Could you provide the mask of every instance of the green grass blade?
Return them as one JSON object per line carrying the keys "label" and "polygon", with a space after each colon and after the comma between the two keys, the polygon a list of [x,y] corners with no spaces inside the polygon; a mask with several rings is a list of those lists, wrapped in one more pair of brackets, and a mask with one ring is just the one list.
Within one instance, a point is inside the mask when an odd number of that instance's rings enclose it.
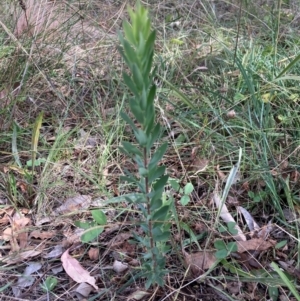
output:
{"label": "green grass blade", "polygon": [[291,282],[281,270],[275,262],[272,262],[270,265],[278,274],[282,280],[286,285],[292,293],[296,298],[299,301],[300,301],[300,296],[297,290],[293,284]]}

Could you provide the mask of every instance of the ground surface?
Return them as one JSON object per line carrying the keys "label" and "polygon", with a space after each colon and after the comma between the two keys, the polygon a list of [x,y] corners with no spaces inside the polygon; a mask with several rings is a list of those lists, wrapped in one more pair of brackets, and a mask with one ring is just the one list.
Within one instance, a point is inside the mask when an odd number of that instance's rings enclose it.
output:
{"label": "ground surface", "polygon": [[[1,29],[0,34],[0,237],[0,292],[1,300],[254,300],[297,300],[287,282],[299,292],[300,263],[298,222],[300,209],[299,157],[300,125],[299,49],[300,1],[257,1],[253,4],[248,1],[145,1],[157,34],[155,64],[157,68],[157,120],[166,128],[162,141],[168,141],[169,147],[163,161],[171,178],[183,188],[190,182],[194,187],[187,204],[180,201],[183,193],[168,186],[165,192],[166,199],[174,198],[179,220],[172,222],[172,237],[166,257],[169,272],[163,288],[144,289],[143,279],[134,279],[133,275],[140,265],[141,247],[131,243],[133,231],[142,234],[138,224],[140,214],[137,206],[128,204],[122,195],[136,191],[118,180],[126,168],[135,172],[136,165],[119,152],[120,141],[133,139],[131,131],[119,117],[120,109],[127,110],[128,91],[122,80],[123,63],[118,52],[118,32],[127,16],[126,5],[135,3],[119,1],[25,1],[26,15],[18,2],[4,1],[0,4]],[[107,220],[103,231],[94,243],[82,243],[77,221],[91,221],[91,209],[102,208]],[[239,226],[245,243],[215,265],[216,240],[227,244],[236,240],[225,224],[232,216]],[[238,162],[240,150],[242,154],[239,170],[231,183],[226,200],[228,214],[219,214],[216,200],[223,195],[230,170]],[[70,277],[70,273],[83,275],[86,270],[95,281],[94,286],[77,287],[79,281]],[[287,280],[270,266],[273,261],[283,270]],[[67,249],[76,263],[65,254]],[[250,215],[241,215],[246,208]],[[32,168],[33,158],[36,166]]]}

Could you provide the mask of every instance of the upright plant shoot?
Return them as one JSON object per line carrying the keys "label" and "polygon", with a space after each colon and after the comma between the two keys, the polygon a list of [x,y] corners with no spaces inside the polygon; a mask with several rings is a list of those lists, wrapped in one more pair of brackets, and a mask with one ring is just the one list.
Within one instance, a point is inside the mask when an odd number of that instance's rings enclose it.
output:
{"label": "upright plant shoot", "polygon": [[148,11],[137,1],[134,12],[130,7],[128,10],[130,18],[130,23],[126,21],[123,23],[124,35],[120,34],[119,38],[121,43],[120,52],[125,62],[129,69],[129,73],[123,72],[123,78],[132,95],[129,100],[129,106],[132,118],[124,112],[121,113],[122,118],[129,124],[134,134],[136,142],[134,144],[127,141],[122,142],[121,151],[134,160],[138,167],[138,177],[129,171],[122,179],[138,187],[140,192],[134,200],[127,197],[127,201],[135,203],[139,209],[142,217],[141,226],[144,232],[143,236],[135,235],[137,241],[144,251],[142,261],[142,269],[140,276],[146,278],[146,289],[152,285],[157,284],[162,286],[164,283],[163,278],[167,271],[165,269],[165,256],[164,242],[168,240],[170,235],[168,219],[170,210],[169,205],[163,203],[162,196],[164,188],[168,180],[168,176],[165,173],[165,166],[158,165],[167,149],[167,144],[165,143],[158,147],[156,146],[161,134],[161,126],[157,121],[156,123],[154,101],[156,94],[156,87],[154,83],[155,70],[152,70],[155,38],[155,31],[151,29],[151,25],[148,15]]}

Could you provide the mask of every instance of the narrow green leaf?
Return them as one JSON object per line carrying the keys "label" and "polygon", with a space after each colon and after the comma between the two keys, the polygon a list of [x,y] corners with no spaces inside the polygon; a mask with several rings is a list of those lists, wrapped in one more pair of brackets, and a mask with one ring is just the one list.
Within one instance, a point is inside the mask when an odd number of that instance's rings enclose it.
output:
{"label": "narrow green leaf", "polygon": [[16,123],[14,121],[13,123],[13,127],[12,144],[12,153],[15,160],[15,161],[20,168],[22,168],[22,166],[19,155],[17,145],[17,138],[18,128]]}
{"label": "narrow green leaf", "polygon": [[144,115],[139,105],[134,98],[131,98],[129,101],[129,105],[132,112],[136,119],[139,123],[143,124],[145,116]]}
{"label": "narrow green leaf", "polygon": [[[126,55],[124,49],[124,47],[118,47],[118,50],[124,60],[129,67],[131,64]],[[124,40],[122,37],[122,45],[124,44]]]}
{"label": "narrow green leaf", "polygon": [[149,167],[147,168],[151,169],[155,166],[156,166],[159,161],[161,160],[165,153],[167,149],[168,145],[166,142],[159,147],[153,155],[149,163]]}
{"label": "narrow green leaf", "polygon": [[152,143],[152,134],[154,126],[155,118],[155,116],[154,107],[150,108],[147,108],[145,113],[147,117],[144,122],[145,131],[146,133],[150,138],[149,137],[149,141],[147,144],[147,148],[149,151],[152,147],[154,143]]}
{"label": "narrow green leaf", "polygon": [[133,130],[133,131],[137,131],[137,129],[134,123],[126,113],[122,112],[120,112],[120,116],[121,116],[123,120],[129,124]]}
{"label": "narrow green leaf", "polygon": [[43,116],[43,112],[41,112],[36,119],[34,125],[32,135],[32,146],[31,144],[32,150],[32,165],[34,169],[34,162],[36,158],[37,151],[37,147],[40,133],[40,129],[42,124]]}
{"label": "narrow green leaf", "polygon": [[91,212],[94,219],[99,225],[105,225],[107,223],[107,219],[105,214],[102,210],[98,209],[96,210],[92,210]]}
{"label": "narrow green leaf", "polygon": [[123,29],[125,34],[125,38],[132,44],[135,44],[136,42],[132,32],[132,27],[129,23],[129,22],[125,20],[123,23]]}
{"label": "narrow green leaf", "polygon": [[133,65],[137,63],[137,56],[134,50],[127,40],[124,40],[123,45],[124,53],[129,62],[129,67],[131,70],[132,72]]}
{"label": "narrow green leaf", "polygon": [[[145,147],[147,143],[147,137],[145,133],[142,129],[138,129],[138,130],[134,132],[136,138],[139,144],[143,147]],[[150,169],[150,166],[149,167]]]}
{"label": "narrow green leaf", "polygon": [[142,91],[144,85],[145,79],[143,79],[143,77],[141,73],[139,68],[138,68],[137,64],[133,64],[132,69],[132,73],[134,82],[139,91]]}
{"label": "narrow green leaf", "polygon": [[133,158],[136,163],[137,163],[138,167],[144,167],[145,161],[144,163],[143,158],[144,157],[140,156],[137,155]]}
{"label": "narrow green leaf", "polygon": [[147,104],[149,107],[153,107],[154,101],[156,94],[156,85],[152,85],[152,86],[149,91],[147,99]]}
{"label": "narrow green leaf", "polygon": [[158,200],[152,199],[151,198],[150,207],[152,212],[160,208],[162,205],[163,204],[161,199],[156,199]]}
{"label": "narrow green leaf", "polygon": [[161,133],[161,127],[159,123],[157,123],[153,130],[151,134],[151,136],[147,144],[147,149],[150,149],[158,139],[160,137]]}
{"label": "narrow green leaf", "polygon": [[154,183],[153,188],[155,191],[159,190],[163,190],[168,180],[168,175],[165,175],[161,177],[158,181]]}
{"label": "narrow green leaf", "polygon": [[120,180],[128,183],[137,184],[138,180],[132,176],[120,176]]}
{"label": "narrow green leaf", "polygon": [[194,105],[188,97],[172,84],[169,82],[163,77],[158,74],[157,73],[157,77],[165,83],[175,93],[187,106],[196,111],[198,111]]}
{"label": "narrow green leaf", "polygon": [[281,77],[281,76],[287,72],[291,69],[293,68],[293,66],[297,64],[297,63],[300,59],[300,54],[298,54],[288,65],[288,66],[283,69],[276,77],[276,79]]}
{"label": "narrow green leaf", "polygon": [[126,141],[122,141],[123,148],[127,151],[128,154],[133,154],[137,155],[141,157],[142,155],[141,151],[135,146],[131,143]]}
{"label": "narrow green leaf", "polygon": [[157,242],[158,241],[168,241],[170,239],[170,235],[171,235],[169,231],[166,231],[164,232],[160,235],[158,235],[154,236],[154,240]]}
{"label": "narrow green leaf", "polygon": [[165,172],[166,167],[164,166],[158,166],[160,167],[156,167],[151,170],[149,170],[148,179],[150,185],[154,180],[155,180],[161,177]]}
{"label": "narrow green leaf", "polygon": [[154,29],[150,34],[146,42],[145,47],[145,48],[148,52],[145,54],[147,58],[149,58],[151,53],[152,51],[153,53],[154,46],[155,44],[156,32]]}
{"label": "narrow green leaf", "polygon": [[162,199],[163,191],[163,189],[158,189],[156,190],[154,189],[148,194],[151,199],[154,202],[158,200]]}
{"label": "narrow green leaf", "polygon": [[123,79],[125,83],[132,93],[133,93],[137,98],[139,94],[138,90],[135,85],[130,76],[125,72],[123,72]]}
{"label": "narrow green leaf", "polygon": [[[143,76],[148,78],[149,81],[152,77],[153,76],[150,76],[150,74],[152,67],[153,57],[154,53],[153,50],[149,53],[148,58],[148,60],[141,64],[143,64]],[[155,73],[154,71],[152,75],[156,74]]]}
{"label": "narrow green leaf", "polygon": [[295,296],[298,301],[300,301],[300,296],[297,290],[293,284],[287,277],[284,273],[278,266],[275,262],[272,262],[270,265],[278,274],[285,284],[289,289],[291,293]]}
{"label": "narrow green leaf", "polygon": [[167,205],[165,206],[164,206],[157,210],[153,215],[152,219],[155,221],[165,221],[168,215],[169,209],[170,209],[168,205]]}

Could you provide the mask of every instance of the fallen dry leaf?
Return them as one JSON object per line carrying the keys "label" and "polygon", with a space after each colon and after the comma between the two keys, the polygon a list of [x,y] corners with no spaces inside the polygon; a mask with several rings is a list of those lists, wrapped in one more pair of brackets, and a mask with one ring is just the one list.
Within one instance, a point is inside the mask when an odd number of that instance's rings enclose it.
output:
{"label": "fallen dry leaf", "polygon": [[113,268],[116,273],[121,273],[128,269],[128,265],[121,262],[122,261],[115,260],[113,264]]}
{"label": "fallen dry leaf", "polygon": [[74,291],[76,295],[79,300],[83,300],[83,297],[86,298],[89,296],[93,288],[88,284],[86,283],[81,283],[76,289],[75,291]]}
{"label": "fallen dry leaf", "polygon": [[265,241],[264,239],[260,238],[255,238],[247,241],[237,241],[238,253],[241,253],[252,250],[263,251],[273,247],[276,245],[276,241],[272,240]]}
{"label": "fallen dry leaf", "polygon": [[15,235],[16,236],[19,243],[20,248],[23,249],[27,246],[28,237],[28,233],[25,228],[26,225],[30,225],[31,224],[31,220],[28,218],[23,216],[23,214],[16,212],[13,217],[12,222],[13,235]]}
{"label": "fallen dry leaf", "polygon": [[12,233],[12,228],[10,227],[5,229],[0,237],[0,239],[2,239],[6,241],[10,241],[12,239],[13,231]]}
{"label": "fallen dry leaf", "polygon": [[245,220],[250,231],[259,231],[260,227],[259,226],[256,222],[252,216],[246,209],[241,206],[237,206],[237,210],[242,214]]}
{"label": "fallen dry leaf", "polygon": [[43,258],[56,258],[62,255],[63,252],[62,245],[56,245],[49,253],[43,256]]}
{"label": "fallen dry leaf", "polygon": [[77,195],[77,196],[69,198],[65,201],[63,205],[60,206],[54,211],[58,214],[63,214],[71,212],[78,211],[76,210],[88,209],[92,201],[92,200],[91,196],[85,195]]}
{"label": "fallen dry leaf", "polygon": [[184,256],[186,265],[188,267],[190,266],[191,271],[194,276],[197,277],[203,274],[205,270],[209,269],[217,260],[217,259],[214,254],[216,252],[210,251],[203,251],[195,253],[189,254],[185,251],[183,252]]}
{"label": "fallen dry leaf", "polygon": [[13,253],[8,256],[3,258],[2,261],[8,264],[13,264],[24,261],[26,259],[34,257],[38,255],[43,251],[41,250],[28,250],[18,253]]}
{"label": "fallen dry leaf", "polygon": [[68,249],[62,254],[61,259],[64,269],[69,276],[76,282],[78,283],[82,283],[84,282],[89,284],[95,288],[97,290],[99,289],[98,288],[95,283],[96,281],[95,277],[90,276],[89,272],[83,268],[79,262],[74,258],[69,255],[69,249]]}
{"label": "fallen dry leaf", "polygon": [[152,295],[149,292],[140,290],[138,290],[130,294],[127,298],[128,301],[134,300],[137,301],[141,300],[146,296]]}
{"label": "fallen dry leaf", "polygon": [[43,225],[43,224],[52,222],[54,219],[54,218],[50,216],[46,216],[48,217],[45,217],[37,221],[35,224],[37,226]]}
{"label": "fallen dry leaf", "polygon": [[6,208],[4,208],[0,209],[0,215],[4,215],[0,220],[0,224],[3,225],[8,224],[10,220],[10,216],[13,214],[14,210],[14,208],[8,207]]}
{"label": "fallen dry leaf", "polygon": [[47,239],[52,238],[55,234],[54,232],[48,231],[49,232],[45,231],[42,232],[38,230],[35,230],[30,233],[30,237],[32,237],[42,239]]}
{"label": "fallen dry leaf", "polygon": [[62,241],[62,245],[66,248],[67,248],[72,245],[76,243],[80,243],[81,241],[81,236],[85,230],[83,229],[78,228],[73,232],[69,229],[66,231],[64,231],[63,235],[67,238]]}
{"label": "fallen dry leaf", "polygon": [[7,228],[3,231],[3,235],[0,238],[6,241],[9,241],[11,246],[11,252],[15,252],[19,251],[20,248],[18,242],[17,243],[17,238],[14,233],[12,228],[10,227],[8,228]]}
{"label": "fallen dry leaf", "polygon": [[29,262],[27,267],[26,267],[24,272],[23,275],[18,278],[18,282],[17,283],[18,287],[27,287],[31,286],[34,282],[35,281],[35,277],[31,276],[32,274],[36,272],[42,268],[42,264],[38,262]]}

